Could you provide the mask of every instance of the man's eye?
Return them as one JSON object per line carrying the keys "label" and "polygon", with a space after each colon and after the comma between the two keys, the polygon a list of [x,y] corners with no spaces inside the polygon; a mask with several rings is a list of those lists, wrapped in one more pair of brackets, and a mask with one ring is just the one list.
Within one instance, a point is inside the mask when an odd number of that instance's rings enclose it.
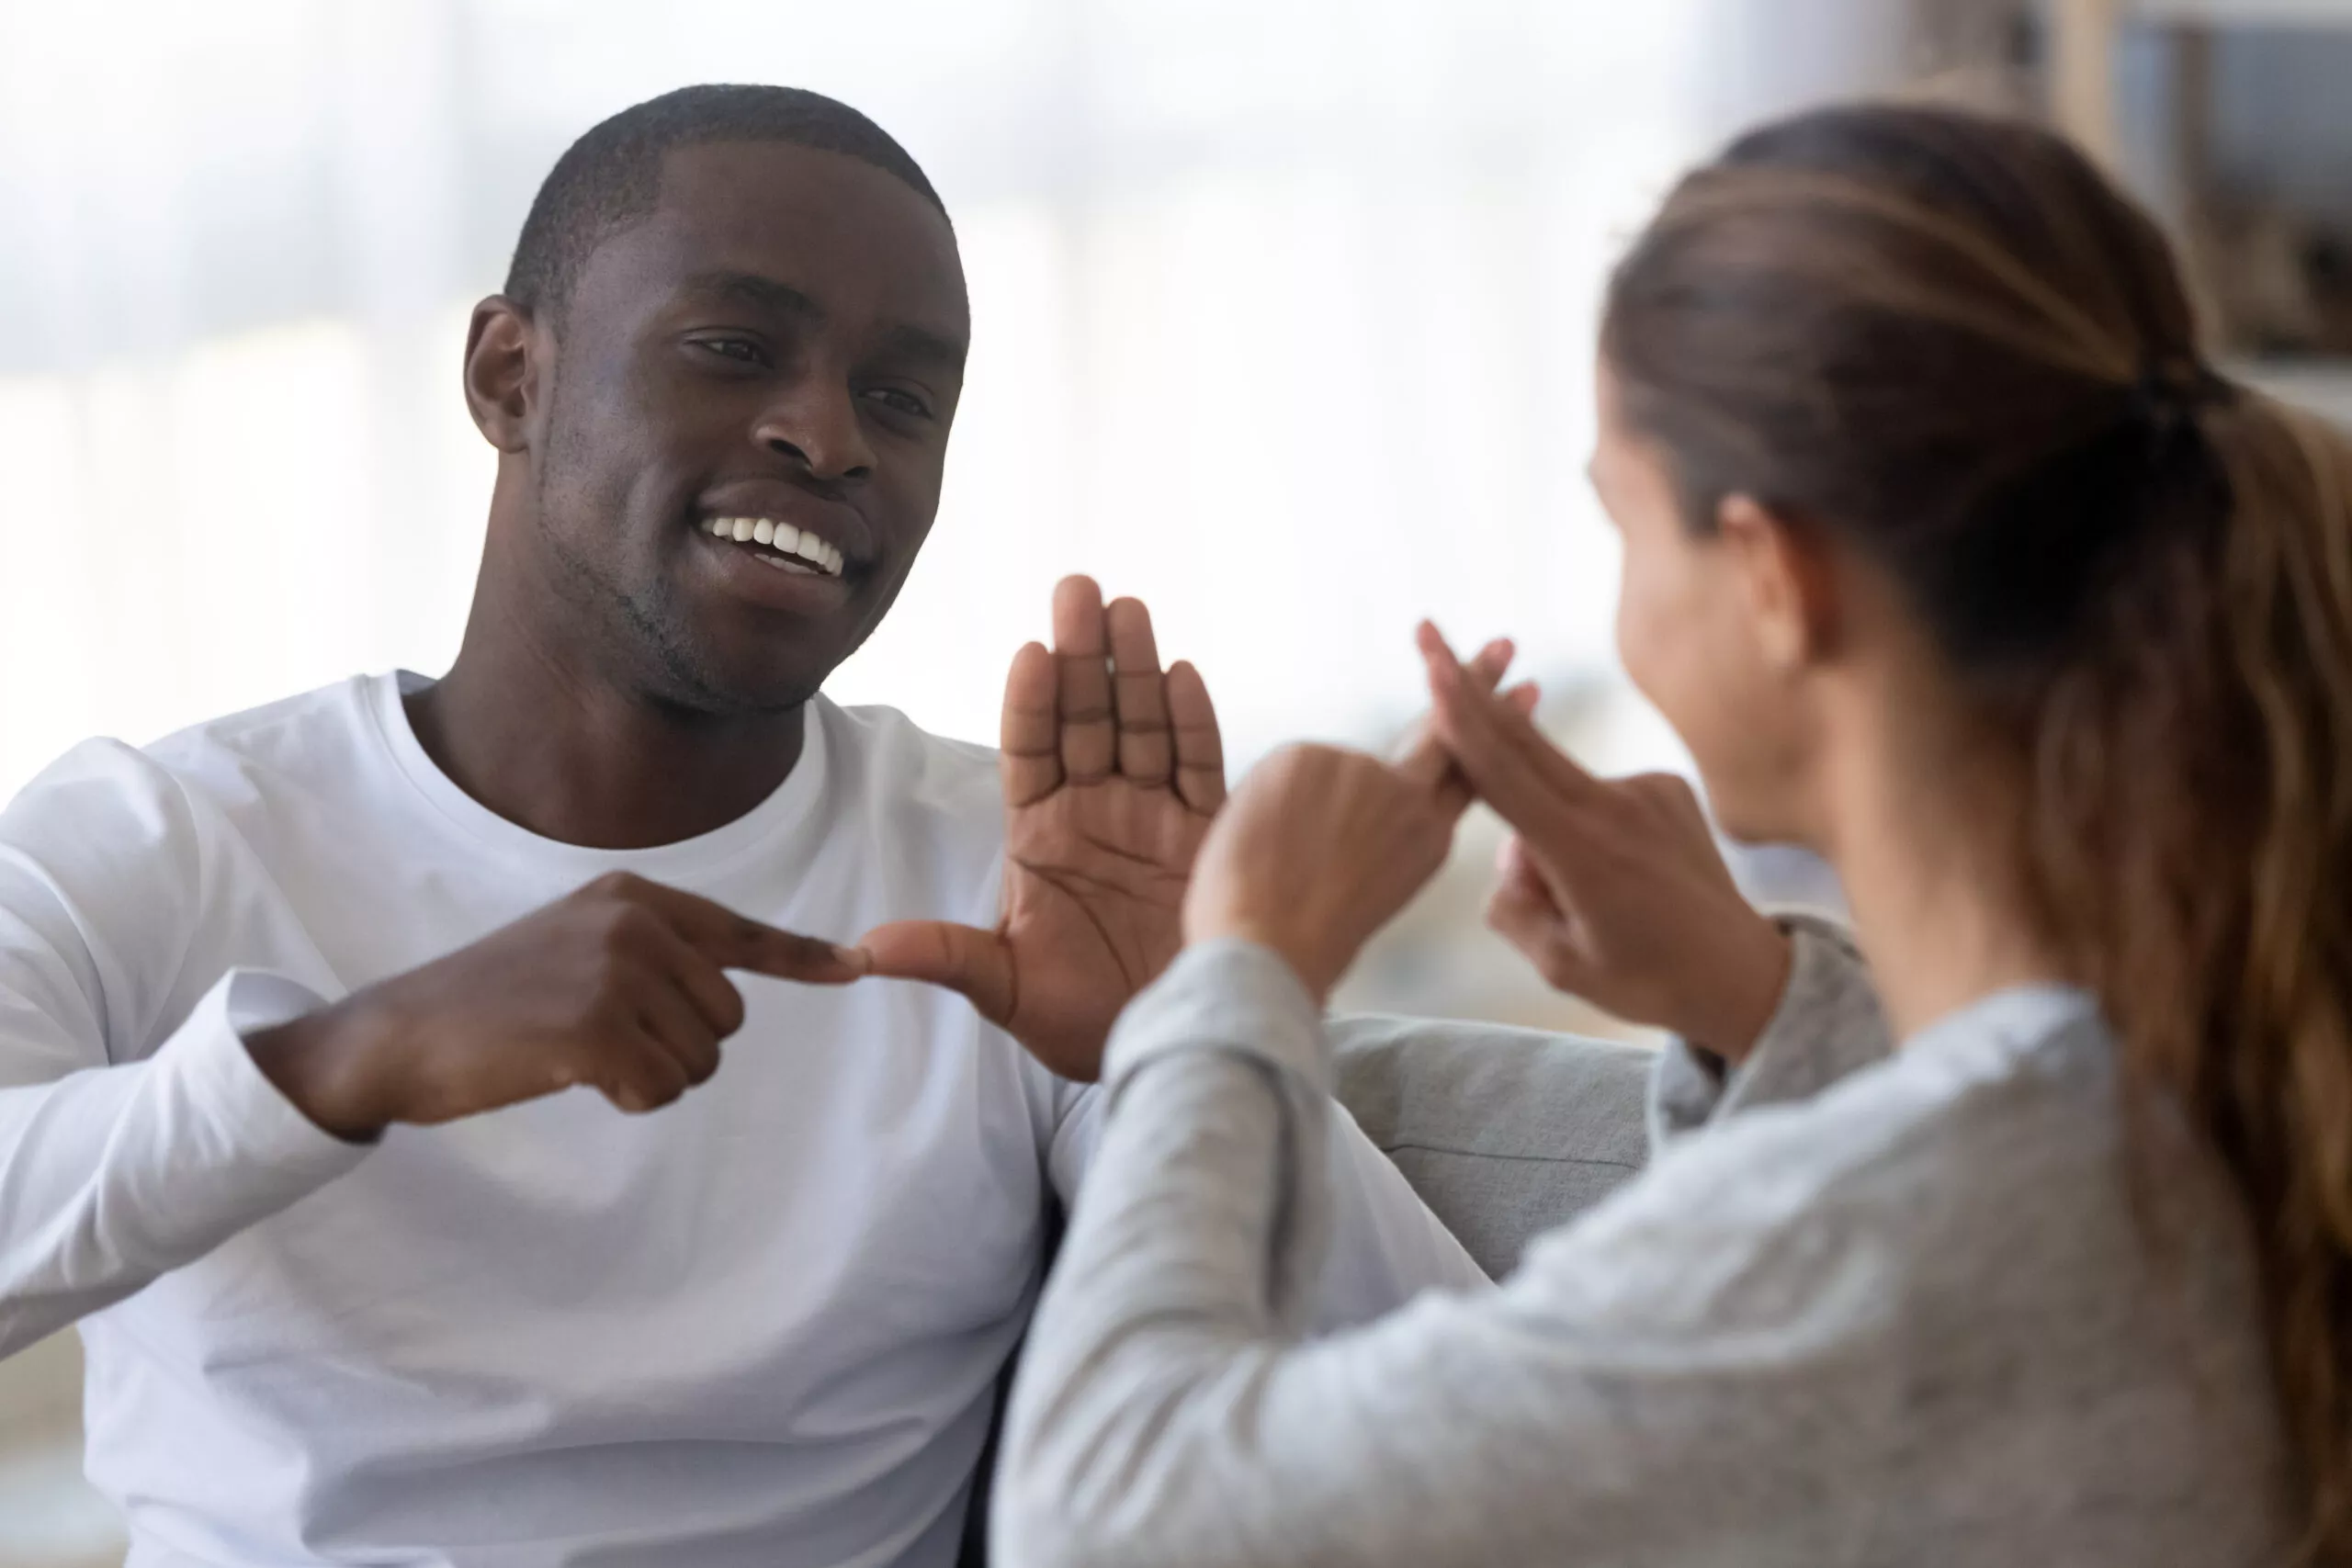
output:
{"label": "man's eye", "polygon": [[915,417],[929,417],[931,411],[924,401],[910,392],[892,388],[876,388],[869,390],[865,395],[895,412]]}
{"label": "man's eye", "polygon": [[760,345],[749,339],[729,337],[696,340],[697,346],[709,353],[746,365],[763,365],[766,363],[766,355]]}

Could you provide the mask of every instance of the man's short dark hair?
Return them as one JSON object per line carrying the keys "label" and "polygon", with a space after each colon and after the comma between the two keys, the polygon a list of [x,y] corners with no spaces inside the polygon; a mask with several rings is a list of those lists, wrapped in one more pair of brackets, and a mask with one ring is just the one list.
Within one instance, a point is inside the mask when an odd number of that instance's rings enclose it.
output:
{"label": "man's short dark hair", "polygon": [[664,158],[674,148],[726,141],[783,142],[854,157],[899,178],[945,216],[944,205],[918,164],[892,137],[857,109],[812,91],[764,85],[708,85],[683,87],[622,110],[592,128],[565,152],[539,188],[521,231],[503,293],[526,310],[560,312],[590,253],[608,233],[650,212],[656,202]]}

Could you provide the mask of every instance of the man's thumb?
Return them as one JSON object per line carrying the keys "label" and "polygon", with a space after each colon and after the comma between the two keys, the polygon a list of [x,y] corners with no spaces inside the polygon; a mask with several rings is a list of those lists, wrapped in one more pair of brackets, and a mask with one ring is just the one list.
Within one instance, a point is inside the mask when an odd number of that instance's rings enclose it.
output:
{"label": "man's thumb", "polygon": [[965,996],[988,1021],[1001,1026],[1011,1018],[1015,992],[1011,954],[996,931],[957,924],[934,921],[901,921],[884,925],[868,931],[856,944],[870,958],[872,976],[912,980],[942,987]]}

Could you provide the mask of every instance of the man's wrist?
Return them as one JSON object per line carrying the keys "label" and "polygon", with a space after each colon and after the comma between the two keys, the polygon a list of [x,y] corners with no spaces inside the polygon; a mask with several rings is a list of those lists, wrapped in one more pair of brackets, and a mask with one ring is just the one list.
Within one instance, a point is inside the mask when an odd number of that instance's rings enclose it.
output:
{"label": "man's wrist", "polygon": [[257,1069],[307,1119],[331,1135],[348,1143],[371,1143],[379,1138],[390,1119],[366,1093],[366,1010],[350,998],[246,1037],[244,1044]]}

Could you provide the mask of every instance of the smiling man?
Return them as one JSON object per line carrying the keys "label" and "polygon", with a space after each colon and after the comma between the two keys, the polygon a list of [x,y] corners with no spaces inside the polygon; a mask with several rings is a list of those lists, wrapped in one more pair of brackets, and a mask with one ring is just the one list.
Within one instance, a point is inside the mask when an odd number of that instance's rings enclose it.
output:
{"label": "smiling man", "polygon": [[[1024,649],[1009,687],[1006,755],[930,739],[890,710],[841,710],[818,691],[888,610],[933,520],[969,325],[953,229],[921,172],[883,131],[830,99],[773,87],[698,87],[640,105],[594,129],[558,164],[526,222],[507,288],[474,314],[464,392],[499,461],[473,616],[447,675],[361,678],[136,749],[93,741],[55,764],[0,818],[0,1353],[77,1321],[89,1350],[89,1473],[128,1513],[134,1568],[234,1564],[944,1564],[954,1559],[998,1381],[1035,1293],[1052,1207],[1080,1181],[1101,1115],[1097,1095],[1039,1064],[1085,1075],[1116,1010],[1176,949],[1175,903],[1224,782],[1205,691],[1184,666],[1161,672],[1143,607],[1067,583],[1054,606],[1058,658]],[[1371,1315],[1428,1283],[1472,1283],[1476,1269],[1360,1136],[1337,1152],[1342,1239],[1321,1282],[1326,1323]],[[961,987],[831,984],[873,965]],[[854,954],[791,931],[841,937],[879,927]]]}

